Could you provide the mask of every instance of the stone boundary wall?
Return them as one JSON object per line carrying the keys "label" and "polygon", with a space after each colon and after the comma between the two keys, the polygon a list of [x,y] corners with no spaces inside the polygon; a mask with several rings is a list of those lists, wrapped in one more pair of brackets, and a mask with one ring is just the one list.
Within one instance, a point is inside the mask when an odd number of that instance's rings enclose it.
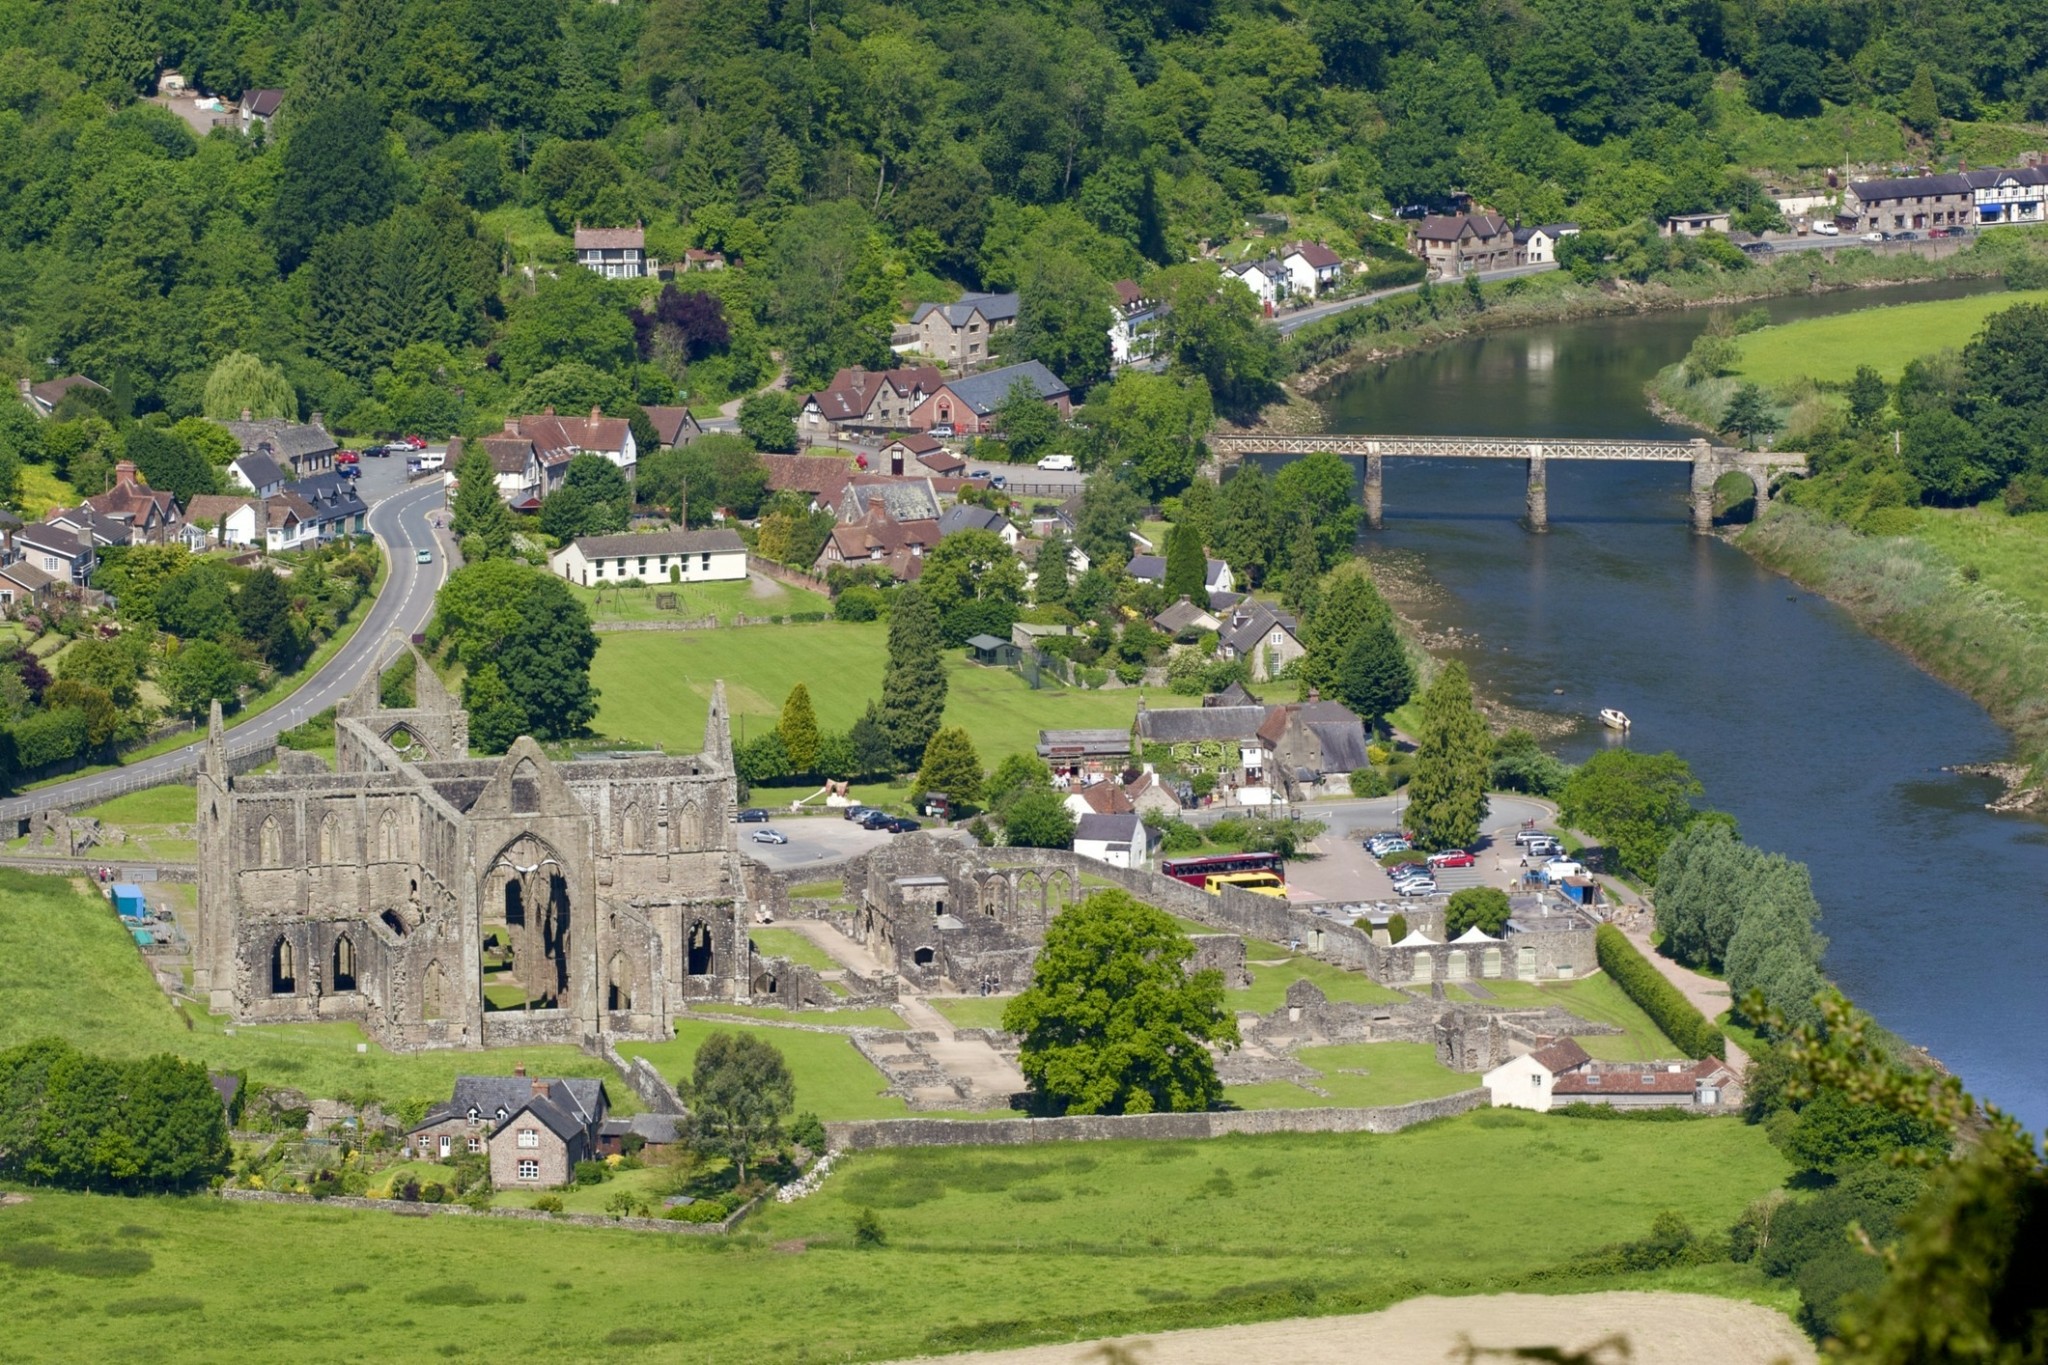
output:
{"label": "stone boundary wall", "polygon": [[668,1115],[683,1115],[688,1111],[677,1093],[660,1075],[657,1069],[643,1057],[625,1058],[617,1049],[609,1036],[599,1039],[601,1056],[620,1074],[623,1081],[653,1113]]}
{"label": "stone boundary wall", "polygon": [[27,857],[0,857],[0,866],[35,873],[89,876],[101,866],[110,867],[115,871],[115,881],[141,883],[191,883],[196,881],[196,864],[154,862],[146,865],[111,861],[105,858]]}
{"label": "stone boundary wall", "polygon": [[962,1121],[918,1118],[835,1122],[825,1124],[831,1148],[849,1150],[954,1146],[1006,1146],[1068,1141],[1205,1139],[1235,1134],[1305,1133],[1393,1133],[1418,1124],[1486,1106],[1487,1091],[1477,1088],[1449,1096],[1404,1105],[1373,1108],[1335,1108]]}
{"label": "stone boundary wall", "polygon": [[352,1196],[332,1196],[324,1198],[275,1191],[223,1188],[216,1193],[226,1201],[327,1207],[408,1216],[447,1215],[546,1222],[647,1232],[662,1232],[687,1235],[717,1235],[731,1232],[770,1195],[764,1194],[735,1210],[723,1222],[699,1224],[667,1219],[621,1218],[603,1215],[545,1212],[533,1209],[494,1207],[479,1211],[459,1203],[437,1205],[395,1200],[377,1200]]}
{"label": "stone boundary wall", "polygon": [[684,631],[718,629],[721,622],[715,613],[699,618],[679,618],[672,620],[594,620],[591,624],[592,631],[600,633],[659,631]]}

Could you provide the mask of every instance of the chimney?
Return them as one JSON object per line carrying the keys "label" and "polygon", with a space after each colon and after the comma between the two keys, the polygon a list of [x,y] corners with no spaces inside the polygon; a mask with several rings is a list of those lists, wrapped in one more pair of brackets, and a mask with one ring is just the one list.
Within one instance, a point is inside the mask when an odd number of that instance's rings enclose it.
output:
{"label": "chimney", "polygon": [[131,461],[124,459],[116,463],[114,473],[116,486],[124,484],[136,484],[138,476],[137,466]]}
{"label": "chimney", "polygon": [[252,409],[244,407],[241,411],[241,420],[244,422],[249,422],[253,420],[253,413]]}
{"label": "chimney", "polygon": [[527,1075],[526,1065],[522,1062],[514,1064],[513,1073],[516,1078],[525,1078]]}
{"label": "chimney", "polygon": [[1307,701],[1311,703],[1318,703],[1320,700],[1320,692],[1318,687],[1311,685],[1308,690],[1307,697]]}
{"label": "chimney", "polygon": [[590,416],[589,420],[594,423],[602,419],[602,413],[601,406],[597,405],[593,405],[590,411]]}
{"label": "chimney", "polygon": [[519,423],[517,418],[508,417],[505,422],[504,431],[506,435],[512,436],[516,436],[520,435]]}
{"label": "chimney", "polygon": [[554,405],[549,404],[544,407],[543,416],[553,417],[557,415]]}
{"label": "chimney", "polygon": [[550,1086],[548,1081],[535,1077],[531,1082],[531,1093],[537,1097],[548,1097],[550,1093]]}
{"label": "chimney", "polygon": [[18,378],[17,385],[18,391],[21,396],[26,397],[30,396],[32,391],[32,385],[31,380],[26,377]]}
{"label": "chimney", "polygon": [[316,410],[310,414],[310,425],[316,428],[324,429],[324,413]]}

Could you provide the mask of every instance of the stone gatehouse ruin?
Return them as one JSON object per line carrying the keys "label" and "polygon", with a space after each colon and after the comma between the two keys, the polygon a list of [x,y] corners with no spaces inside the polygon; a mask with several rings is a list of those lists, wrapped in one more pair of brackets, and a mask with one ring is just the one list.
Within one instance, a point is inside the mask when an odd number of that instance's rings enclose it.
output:
{"label": "stone gatehouse ruin", "polygon": [[417,705],[401,710],[380,705],[376,671],[337,709],[335,769],[310,756],[295,755],[280,775],[231,777],[216,705],[198,784],[199,908],[193,983],[215,1010],[247,1023],[348,1019],[394,1050],[666,1038],[687,1001],[750,1000],[758,979],[776,980],[751,950],[741,913],[746,895],[730,822],[737,796],[724,686],[715,687],[700,754],[553,761],[527,736],[500,758],[468,757],[468,717],[415,651]]}

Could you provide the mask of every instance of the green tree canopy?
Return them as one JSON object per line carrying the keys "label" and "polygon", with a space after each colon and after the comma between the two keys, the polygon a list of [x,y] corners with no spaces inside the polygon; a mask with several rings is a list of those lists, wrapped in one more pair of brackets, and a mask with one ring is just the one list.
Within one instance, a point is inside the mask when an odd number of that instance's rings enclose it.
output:
{"label": "green tree canopy", "polygon": [[1083,415],[1100,431],[1111,465],[1131,464],[1130,480],[1151,496],[1159,497],[1188,487],[1207,455],[1205,437],[1215,418],[1208,385],[1200,376],[1170,377],[1133,368],[1122,371],[1111,384],[1094,392]]}
{"label": "green tree canopy", "polygon": [[1422,700],[1421,734],[1414,775],[1408,786],[1408,821],[1415,830],[1417,846],[1429,850],[1461,848],[1476,842],[1487,809],[1486,782],[1490,766],[1491,744],[1485,725],[1474,704],[1469,678],[1462,663],[1453,659],[1424,692]]}
{"label": "green tree canopy", "polygon": [[982,765],[971,736],[961,727],[946,727],[937,731],[925,748],[915,784],[917,794],[945,793],[954,810],[972,809],[981,803],[984,775]]}
{"label": "green tree canopy", "polygon": [[795,422],[798,412],[797,400],[785,391],[770,389],[749,395],[740,406],[738,420],[741,432],[760,450],[775,452],[792,452],[797,449],[798,441]]}
{"label": "green tree canopy", "polygon": [[1387,716],[1411,699],[1416,681],[1414,669],[1389,617],[1372,621],[1347,649],[1329,691],[1370,724],[1383,724]]}
{"label": "green tree canopy", "polygon": [[1448,938],[1455,939],[1474,927],[1491,936],[1501,937],[1512,910],[1507,894],[1496,887],[1466,887],[1452,894],[1447,904],[1445,931]]}
{"label": "green tree canopy", "polygon": [[820,741],[818,725],[807,685],[800,681],[792,688],[783,705],[777,729],[795,771],[801,773],[817,772]]}
{"label": "green tree canopy", "polygon": [[1010,847],[1071,848],[1074,835],[1076,819],[1060,795],[1049,788],[1032,787],[1009,805],[1004,820],[1004,840]]}
{"label": "green tree canopy", "polygon": [[1194,528],[1186,524],[1173,524],[1166,535],[1166,549],[1163,587],[1168,598],[1172,600],[1183,598],[1206,606],[1208,598],[1207,587],[1207,557],[1204,546]]}
{"label": "green tree canopy", "polygon": [[241,689],[249,680],[247,667],[226,647],[212,640],[202,639],[188,644],[165,663],[159,673],[159,684],[174,710],[198,722],[204,720],[212,702],[218,701],[228,710],[234,709]]}
{"label": "green tree canopy", "polygon": [[385,132],[372,99],[362,92],[344,91],[307,109],[294,111],[291,131],[285,142],[266,229],[280,265],[288,273],[306,259],[322,236],[353,225],[380,221],[392,206],[398,181]]}
{"label": "green tree canopy", "polygon": [[691,1077],[682,1088],[690,1110],[690,1135],[693,1146],[730,1159],[744,1185],[747,1167],[757,1151],[780,1140],[783,1124],[795,1107],[795,1084],[781,1051],[756,1032],[719,1032],[708,1036],[696,1052]]}
{"label": "green tree canopy", "polygon": [[206,379],[202,409],[205,417],[213,421],[241,420],[246,412],[257,419],[297,420],[299,411],[297,395],[281,368],[265,363],[260,357],[237,349],[217,362]]}
{"label": "green tree canopy", "polygon": [[1235,1017],[1225,1005],[1221,974],[1213,969],[1185,972],[1194,947],[1171,917],[1119,890],[1104,890],[1063,911],[1052,922],[1034,968],[1032,984],[1006,1007],[1002,1026],[1022,1039],[1020,1066],[1035,1093],[1050,1107],[1075,1114],[1200,1111],[1217,1106],[1224,1093],[1206,1044],[1237,1045],[1239,1038]]}
{"label": "green tree canopy", "polygon": [[917,584],[897,588],[893,597],[888,638],[888,660],[884,677],[879,721],[902,770],[920,763],[926,747],[939,729],[947,697],[948,679],[940,653],[941,641],[938,613]]}
{"label": "green tree canopy", "polygon": [[1019,320],[1004,344],[1007,357],[1038,360],[1077,393],[1084,393],[1110,374],[1109,334],[1113,295],[1107,281],[1084,260],[1067,251],[1050,251],[1034,256],[1025,267],[1019,283]]}
{"label": "green tree canopy", "polygon": [[510,554],[513,526],[512,515],[498,492],[495,468],[482,443],[472,443],[461,456],[456,467],[457,487],[452,501],[450,525],[468,560],[477,562]]}
{"label": "green tree canopy", "polygon": [[1649,879],[1655,877],[1665,847],[1699,814],[1692,803],[1704,790],[1685,762],[1673,753],[1646,754],[1630,749],[1610,749],[1591,757],[1577,769],[1559,794],[1560,811],[1565,822],[1594,836],[1613,853],[1613,870]]}

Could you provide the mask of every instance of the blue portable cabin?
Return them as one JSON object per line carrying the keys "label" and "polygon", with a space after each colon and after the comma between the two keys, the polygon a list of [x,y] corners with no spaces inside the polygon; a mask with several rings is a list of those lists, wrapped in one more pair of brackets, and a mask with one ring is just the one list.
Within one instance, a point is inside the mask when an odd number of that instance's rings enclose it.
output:
{"label": "blue portable cabin", "polygon": [[111,889],[114,906],[123,919],[143,919],[146,915],[146,902],[142,891],[138,885],[123,883],[113,885]]}

